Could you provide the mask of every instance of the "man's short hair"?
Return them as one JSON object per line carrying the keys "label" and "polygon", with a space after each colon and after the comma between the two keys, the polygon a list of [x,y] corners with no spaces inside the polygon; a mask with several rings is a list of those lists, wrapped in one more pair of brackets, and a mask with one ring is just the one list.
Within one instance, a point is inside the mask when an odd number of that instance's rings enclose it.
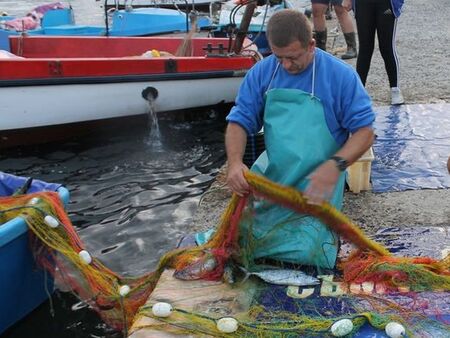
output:
{"label": "man's short hair", "polygon": [[312,31],[310,23],[305,15],[297,10],[291,9],[285,9],[276,12],[271,17],[267,25],[266,33],[269,43],[277,47],[283,48],[295,41],[299,41],[303,47],[307,47],[312,38]]}

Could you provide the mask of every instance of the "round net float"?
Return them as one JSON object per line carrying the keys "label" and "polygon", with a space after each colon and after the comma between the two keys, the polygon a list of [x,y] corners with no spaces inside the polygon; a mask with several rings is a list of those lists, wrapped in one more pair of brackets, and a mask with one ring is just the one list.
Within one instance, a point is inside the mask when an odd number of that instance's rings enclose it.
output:
{"label": "round net float", "polygon": [[44,217],[44,221],[49,227],[54,228],[58,227],[59,223],[59,221],[54,217],[50,215],[48,215]]}
{"label": "round net float", "polygon": [[341,337],[345,336],[350,333],[353,329],[353,322],[349,319],[343,319],[336,321],[331,327],[331,334],[336,337]]}
{"label": "round net float", "polygon": [[169,317],[173,310],[171,304],[164,302],[157,302],[159,303],[155,303],[152,307],[152,312],[154,316],[159,317]]}
{"label": "round net float", "polygon": [[130,287],[127,285],[123,285],[121,286],[120,286],[119,290],[119,294],[123,297],[125,297],[130,291]]}
{"label": "round net float", "polygon": [[220,332],[227,333],[232,333],[238,330],[238,321],[235,319],[231,317],[225,317],[220,319],[219,319],[216,324],[217,328]]}
{"label": "round net float", "polygon": [[92,262],[92,258],[88,251],[84,250],[81,250],[78,255],[79,255],[80,258],[84,263],[89,264]]}
{"label": "round net float", "polygon": [[385,330],[385,331],[388,337],[393,338],[401,338],[406,336],[406,332],[405,327],[401,324],[397,322],[390,322],[386,325]]}
{"label": "round net float", "polygon": [[35,205],[39,203],[40,199],[38,197],[34,197],[30,199],[28,203],[30,205]]}

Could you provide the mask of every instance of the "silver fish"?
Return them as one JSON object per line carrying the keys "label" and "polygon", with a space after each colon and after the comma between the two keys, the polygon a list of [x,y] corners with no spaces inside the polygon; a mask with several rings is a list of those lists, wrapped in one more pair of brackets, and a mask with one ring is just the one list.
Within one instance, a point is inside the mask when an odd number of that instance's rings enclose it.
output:
{"label": "silver fish", "polygon": [[293,286],[307,286],[320,284],[320,280],[314,277],[308,275],[302,272],[297,270],[285,269],[272,269],[256,272],[250,272],[245,269],[240,267],[246,275],[245,279],[252,275],[258,277],[264,281],[271,284]]}

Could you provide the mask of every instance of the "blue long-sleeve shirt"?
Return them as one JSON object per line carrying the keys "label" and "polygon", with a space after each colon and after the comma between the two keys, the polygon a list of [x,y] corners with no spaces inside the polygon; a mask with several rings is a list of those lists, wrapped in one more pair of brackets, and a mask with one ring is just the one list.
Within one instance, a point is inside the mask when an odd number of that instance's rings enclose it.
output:
{"label": "blue long-sleeve shirt", "polygon": [[[324,107],[326,122],[331,134],[339,145],[343,145],[348,138],[349,133],[353,133],[363,127],[371,126],[375,118],[375,114],[372,108],[371,101],[358,76],[351,66],[316,47],[315,54],[315,86],[314,93],[321,101]],[[241,85],[234,106],[227,117],[227,121],[236,123],[243,127],[249,135],[257,133],[263,125],[264,94],[269,88],[283,88],[298,89],[310,93],[312,92],[312,80],[313,62],[301,73],[293,75],[288,73],[280,66],[273,77],[278,62],[275,56],[271,55],[257,63],[246,75]]]}

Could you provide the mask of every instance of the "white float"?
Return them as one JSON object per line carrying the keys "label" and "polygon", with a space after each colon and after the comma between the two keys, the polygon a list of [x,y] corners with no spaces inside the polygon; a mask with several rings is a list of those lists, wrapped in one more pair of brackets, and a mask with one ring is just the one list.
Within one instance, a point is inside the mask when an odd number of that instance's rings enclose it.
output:
{"label": "white float", "polygon": [[38,197],[34,197],[27,203],[30,205],[35,205],[39,203],[40,199]]}
{"label": "white float", "polygon": [[155,303],[152,307],[152,312],[154,316],[159,317],[169,317],[173,310],[171,304],[163,302],[157,302],[159,303]]}
{"label": "white float", "polygon": [[79,255],[80,258],[84,263],[89,264],[92,262],[92,258],[88,251],[84,250],[81,250],[78,255]]}
{"label": "white float", "polygon": [[54,228],[58,227],[59,223],[59,221],[57,219],[50,215],[48,215],[44,217],[44,221],[49,227]]}
{"label": "white float", "polygon": [[390,322],[386,325],[385,330],[386,334],[391,338],[401,338],[406,336],[406,332],[405,327],[401,324],[397,322]]}
{"label": "white float", "polygon": [[353,329],[353,322],[349,319],[343,319],[336,321],[331,327],[331,332],[333,336],[337,337],[341,337],[345,336],[350,333]]}
{"label": "white float", "polygon": [[232,333],[238,330],[238,321],[235,319],[231,317],[225,317],[220,319],[219,319],[216,324],[219,331],[225,333]]}
{"label": "white float", "polygon": [[123,285],[121,286],[120,286],[119,290],[119,294],[123,297],[125,297],[130,291],[130,287],[127,285]]}

